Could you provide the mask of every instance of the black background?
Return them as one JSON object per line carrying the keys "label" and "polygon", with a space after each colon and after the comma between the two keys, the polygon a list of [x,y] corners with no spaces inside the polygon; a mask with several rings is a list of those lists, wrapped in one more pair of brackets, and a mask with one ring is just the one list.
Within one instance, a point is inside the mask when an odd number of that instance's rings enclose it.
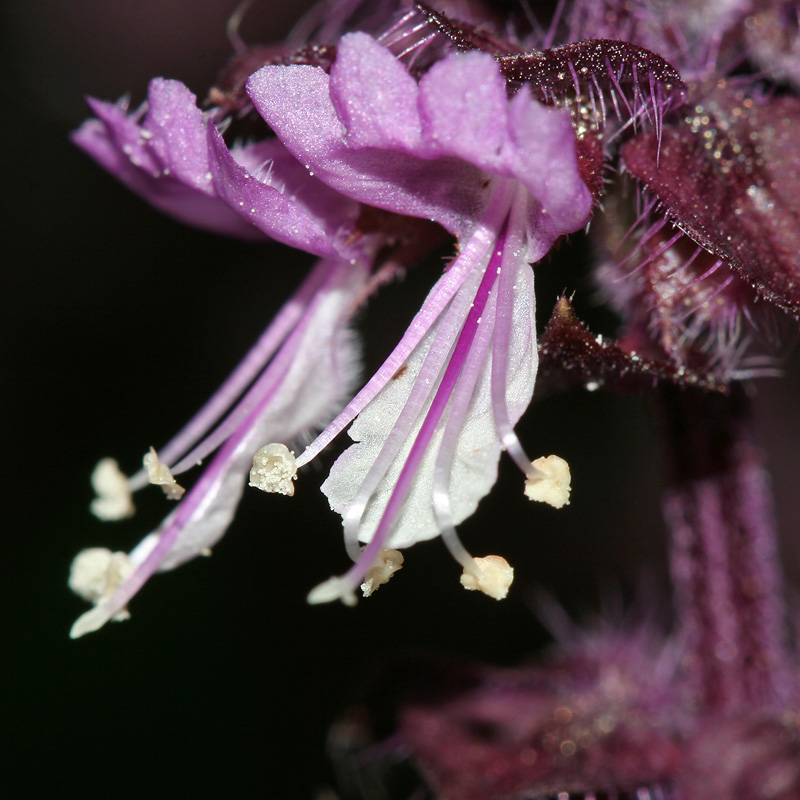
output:
{"label": "black background", "polygon": [[[308,588],[347,566],[338,522],[317,490],[323,470],[302,477],[294,499],[246,493],[240,514],[212,556],[153,579],[131,605],[132,619],[73,642],[66,637],[71,623],[87,607],[65,587],[73,554],[87,545],[129,550],[168,510],[156,489],[142,494],[135,519],[106,525],[89,516],[89,475],[98,458],[113,454],[130,473],[150,444],[159,446],[192,414],[235,364],[304,273],[309,260],[282,247],[239,244],[181,227],[144,206],[69,144],[66,135],[86,117],[83,93],[112,100],[128,90],[137,104],[151,75],[181,78],[202,96],[230,51],[223,28],[235,2],[48,0],[5,4],[3,165],[2,372],[4,520],[2,528],[2,728],[7,732],[0,790],[7,797],[240,797],[311,798],[332,779],[323,754],[326,730],[378,662],[394,653],[432,649],[505,664],[530,656],[548,639],[534,609],[536,589],[543,586],[576,614],[638,594],[662,603],[667,586],[657,443],[642,400],[578,392],[537,402],[519,428],[531,454],[560,453],[573,465],[573,504],[560,512],[532,506],[522,497],[520,476],[504,461],[499,487],[461,531],[475,554],[502,553],[518,569],[511,597],[501,604],[461,590],[457,570],[439,541],[419,545],[407,553],[406,567],[393,582],[356,608],[306,606]],[[799,423],[797,364],[789,364],[787,380],[757,385],[762,439],[771,451],[788,572],[795,585],[800,575],[796,534]],[[433,264],[384,292],[359,322],[373,368],[400,334],[439,269]],[[537,267],[542,318],[563,288],[591,298],[582,267],[587,252],[578,245],[556,261]],[[252,40],[280,37],[302,10],[302,4],[262,2],[248,18],[242,33]]]}

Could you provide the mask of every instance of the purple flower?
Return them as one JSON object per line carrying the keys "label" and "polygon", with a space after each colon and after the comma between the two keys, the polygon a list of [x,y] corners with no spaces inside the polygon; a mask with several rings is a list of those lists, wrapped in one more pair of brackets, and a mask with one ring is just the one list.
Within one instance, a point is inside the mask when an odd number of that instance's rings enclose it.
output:
{"label": "purple flower", "polygon": [[[799,116],[797,98],[766,80],[793,82],[789,44],[795,30],[787,23],[779,58],[745,42],[777,35],[773,19],[796,20],[791,4],[576,2],[574,13],[551,23],[548,41],[566,30],[567,43],[538,53],[495,54],[507,79],[530,82],[534,95],[572,107],[583,148],[593,141],[621,174],[603,188],[605,213],[592,232],[605,261],[596,276],[623,318],[617,342],[594,336],[578,321],[567,299],[560,300],[541,345],[545,389],[574,382],[595,389],[650,391],[662,426],[669,465],[663,512],[669,529],[676,623],[669,645],[653,648],[650,629],[638,634],[606,634],[577,646],[563,640],[550,661],[511,672],[471,665],[403,664],[346,723],[347,740],[360,746],[343,754],[356,771],[355,785],[368,786],[396,760],[409,760],[433,795],[468,800],[574,797],[797,799],[800,795],[797,661],[787,644],[781,574],[763,454],[755,443],[747,393],[736,381],[773,370],[763,356],[780,339],[775,308],[800,317],[798,242],[798,150],[791,132]],[[483,48],[480,31],[422,9],[460,49]],[[680,77],[695,81],[676,102],[661,102]],[[774,71],[756,80],[741,65],[747,58]],[[727,80],[719,65],[734,64],[741,74]],[[385,719],[393,719],[392,735],[385,739]]]}
{"label": "purple flower", "polygon": [[[465,665],[412,665],[375,706],[369,702],[347,724],[359,763],[377,764],[402,752],[437,796],[466,800],[617,796],[651,800],[723,798],[796,800],[800,795],[797,663],[786,644],[784,602],[764,455],[756,446],[748,394],[738,381],[775,372],[771,357],[787,317],[800,318],[800,160],[796,7],[778,1],[721,3],[579,0],[527,36],[479,17],[469,23],[422,3],[381,4],[363,31],[342,33],[363,8],[343,1],[317,29],[324,41],[240,54],[214,96],[236,116],[228,130],[215,112],[204,115],[181,83],[153,81],[146,110],[129,117],[123,107],[92,102],[97,117],[75,134],[77,143],[149,202],[185,222],[239,236],[269,236],[322,259],[222,389],[174,441],[145,457],[145,469],[128,481],[107,461],[94,473],[99,517],[131,513],[129,491],[154,482],[175,500],[184,493],[174,477],[216,450],[213,461],[171,515],[129,555],[94,549],[76,558],[70,585],[96,604],[72,629],[78,636],[124,614],[127,602],[151,574],[203,553],[226,531],[249,471],[252,487],[293,495],[295,475],[346,429],[354,443],[338,458],[322,488],[342,522],[352,568],[312,589],[309,602],[353,601],[359,584],[367,597],[402,567],[402,549],[440,535],[464,569],[462,584],[497,598],[505,597],[514,572],[499,555],[473,560],[454,532],[493,486],[504,448],[524,473],[526,495],[558,507],[569,501],[569,467],[555,456],[531,462],[513,430],[535,391],[554,391],[566,385],[649,392],[663,430],[668,474],[664,499],[677,623],[668,637],[651,625],[586,638],[570,633],[545,663],[512,671]],[[455,238],[458,249],[389,356],[353,398],[354,348],[348,324],[353,312],[387,278],[432,250],[442,229]],[[595,209],[596,282],[620,316],[616,339],[593,335],[563,296],[537,344],[533,268],[560,239],[585,227]],[[333,419],[296,459],[287,446]],[[241,125],[261,136],[241,144],[230,133]],[[260,51],[265,64],[244,81],[243,64],[255,69]],[[395,728],[387,740],[384,724],[387,706]]]}
{"label": "purple flower", "polygon": [[342,768],[355,772],[353,783],[367,785],[371,773],[389,772],[399,755],[379,745],[356,753],[344,751],[349,741],[367,742],[374,733],[372,712],[395,718],[397,752],[411,753],[433,795],[468,800],[499,798],[617,797],[621,800],[671,800],[672,779],[681,762],[681,737],[688,730],[689,715],[682,709],[675,681],[681,651],[661,642],[644,627],[624,633],[610,628],[590,635],[572,629],[540,663],[509,669],[429,658],[409,660],[387,675],[378,677],[370,688],[367,713],[360,709],[331,735],[334,754],[341,749]]}
{"label": "purple flower", "polygon": [[[332,729],[329,744],[345,788],[359,787],[351,796],[369,798],[386,788],[385,797],[447,797],[456,800],[546,800],[604,798],[623,800],[795,800],[800,794],[800,719],[795,706],[772,710],[741,707],[724,713],[700,711],[686,700],[682,682],[684,652],[677,641],[664,642],[649,626],[614,623],[591,632],[560,629],[558,645],[532,663],[510,669],[432,657],[405,658],[371,681],[365,700]],[[386,720],[392,720],[391,736],[385,734]]]}
{"label": "purple flower", "polygon": [[[357,217],[359,204],[438,222],[458,237],[460,251],[385,364],[298,460],[297,467],[306,464],[354,419],[349,435],[357,442],[335,464],[323,488],[333,508],[344,515],[347,549],[356,563],[344,578],[328,581],[309,595],[312,602],[351,597],[361,583],[367,595],[388,578],[402,559],[396,549],[442,534],[465,569],[464,585],[504,597],[514,571],[498,556],[475,561],[458,542],[453,527],[471,514],[496,480],[500,450],[507,448],[528,478],[528,496],[558,505],[568,502],[569,471],[564,461],[530,463],[512,429],[531,400],[537,365],[532,263],[545,255],[558,237],[586,224],[593,200],[580,175],[571,120],[566,112],[545,108],[524,91],[509,99],[498,65],[485,53],[453,54],[436,65],[417,83],[400,61],[365,33],[342,38],[330,76],[320,67],[301,65],[264,67],[247,85],[253,104],[280,138],[229,148],[211,118],[205,119],[183,85],[162,80],[151,83],[147,115],[140,125],[119,107],[93,103],[97,116],[75,135],[76,141],[146,199],[183,220],[219,231],[221,220],[234,232],[254,227],[273,238],[333,259],[344,257],[362,235]],[[166,523],[134,550],[123,568],[105,552],[76,561],[72,586],[100,604],[73,629],[74,636],[98,626],[119,612],[153,570],[169,568],[208,548],[226,529],[238,500],[245,463],[244,454],[274,441],[290,442],[325,417],[349,376],[329,372],[327,390],[303,406],[302,382],[255,384],[231,418],[198,446],[192,446],[207,426],[190,422],[190,433],[164,448],[160,458],[175,475],[221,446],[209,469]],[[297,322],[332,342],[364,286],[367,264],[354,268],[330,259],[317,268],[303,297],[309,308],[327,308],[326,294],[341,293],[347,278],[350,294],[334,315],[310,310]],[[107,495],[95,503],[128,506],[120,479],[107,464],[96,480]],[[294,357],[294,369],[315,370],[305,341],[287,340],[273,361]],[[236,379],[210,406],[218,411],[247,384]],[[264,469],[292,470],[291,456],[281,456],[279,467],[268,452]],[[309,408],[300,425],[286,409]],[[271,492],[277,486],[254,475],[253,484]],[[168,468],[159,480],[176,493]],[[315,357],[348,360],[331,344],[332,354]],[[137,488],[145,482],[142,473],[126,485]],[[342,278],[318,277],[331,269]]]}
{"label": "purple flower", "polygon": [[[521,184],[526,199],[517,202],[528,259],[534,262],[547,252],[556,236],[580,229],[587,223],[592,203],[590,194],[579,175],[572,127],[567,112],[544,108],[523,91],[509,99],[506,84],[495,60],[487,53],[452,54],[436,64],[417,82],[400,60],[365,33],[346,34],[337,47],[337,57],[329,73],[316,66],[267,66],[252,76],[247,87],[254,105],[296,158],[323,182],[361,202],[398,213],[433,219],[459,238],[463,247],[485,217],[507,218],[514,188]],[[505,179],[511,179],[512,186],[501,192]]]}
{"label": "purple flower", "polygon": [[73,135],[73,141],[101,165],[150,204],[185,223],[217,233],[249,239],[264,238],[264,234],[281,242],[320,255],[333,255],[336,232],[343,226],[352,225],[359,207],[311,178],[275,139],[239,145],[228,150],[213,123],[213,117],[200,111],[194,95],[180,82],[155,78],[150,84],[147,103],[129,116],[126,100],[114,105],[89,98],[89,103],[97,117],[84,123]]}
{"label": "purple flower", "polygon": [[[154,457],[153,451],[145,459],[146,468],[127,481],[115,474],[113,466],[103,461],[95,474],[95,485],[101,494],[98,516],[112,518],[117,509],[132,510],[126,495],[150,482],[163,484],[168,494],[181,496],[171,475],[179,475],[218,450],[193,487],[169,516],[128,555],[95,548],[81,553],[73,563],[70,586],[97,605],[75,622],[70,635],[77,637],[101,627],[107,620],[124,618],[127,603],[155,571],[171,570],[188,560],[210,551],[231,523],[256,451],[274,441],[294,442],[336,411],[351,390],[358,371],[358,355],[348,323],[357,299],[364,289],[368,263],[364,258],[349,260],[321,260],[234,372],[191,422]],[[290,477],[273,471],[272,489],[288,495],[293,491]],[[278,458],[291,459],[288,448]]]}
{"label": "purple flower", "polygon": [[[92,478],[98,497],[91,506],[100,519],[115,519],[134,513],[130,493],[150,483],[161,484],[169,499],[182,500],[177,508],[128,555],[96,547],[82,552],[73,563],[69,586],[97,606],[77,620],[70,633],[74,638],[127,615],[126,604],[155,571],[169,570],[198,555],[208,552],[231,523],[256,451],[271,442],[295,442],[335,414],[347,398],[358,373],[357,347],[347,323],[365,294],[377,236],[353,236],[359,205],[316,181],[274,139],[228,148],[210,117],[204,117],[190,91],[178,82],[158,79],[151,83],[146,108],[129,117],[124,106],[89,101],[99,118],[87,121],[74,135],[74,141],[144,199],[182,221],[220,233],[255,238],[267,236],[318,255],[321,260],[236,370],[185,428],[157,454],[153,449],[145,457],[145,467],[128,481],[111,458],[101,461]],[[212,460],[185,498],[175,478],[216,451]],[[273,481],[274,489],[288,493],[291,483]]]}
{"label": "purple flower", "polygon": [[323,487],[333,509],[343,514],[347,550],[356,562],[346,576],[326,582],[311,593],[310,602],[350,598],[384,548],[403,548],[442,533],[455,556],[477,580],[481,570],[455,539],[454,526],[471,514],[496,480],[500,450],[507,449],[525,474],[534,481],[545,477],[525,455],[512,429],[532,397],[537,365],[532,263],[544,257],[558,237],[586,225],[593,200],[580,174],[571,120],[566,112],[545,108],[524,91],[510,98],[497,63],[488,53],[451,54],[416,81],[392,53],[365,34],[349,34],[340,41],[330,74],[311,66],[268,66],[252,76],[247,87],[255,107],[308,172],[349,197],[391,212],[432,219],[459,237],[459,254],[432,290],[401,342],[367,385],[298,460],[298,467],[310,461],[355,418],[349,433],[356,443],[338,459]]}

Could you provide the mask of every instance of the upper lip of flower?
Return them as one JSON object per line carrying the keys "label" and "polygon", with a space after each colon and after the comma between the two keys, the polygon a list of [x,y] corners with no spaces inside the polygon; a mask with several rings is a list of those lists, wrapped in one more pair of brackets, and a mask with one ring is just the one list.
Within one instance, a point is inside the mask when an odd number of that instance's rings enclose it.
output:
{"label": "upper lip of flower", "polygon": [[488,183],[498,178],[518,179],[546,212],[559,233],[573,232],[587,223],[593,199],[577,171],[573,129],[567,112],[544,108],[523,91],[509,101],[505,82],[494,59],[486,53],[453,54],[433,66],[417,83],[394,56],[365,33],[343,36],[329,76],[320,68],[304,66],[265,67],[248,80],[248,91],[256,108],[299,162],[324,182],[356,200],[402,214],[431,218],[462,239],[469,235],[484,212],[490,195]]}
{"label": "upper lip of flower", "polygon": [[129,116],[126,103],[112,104],[88,100],[98,118],[89,120],[71,136],[74,142],[140,196],[158,208],[184,222],[218,233],[252,239],[272,238],[323,257],[344,253],[344,238],[337,235],[340,230],[352,227],[359,213],[359,205],[309,176],[276,138],[227,147],[212,120],[197,107],[195,96],[180,82],[158,78],[150,82],[147,103]]}

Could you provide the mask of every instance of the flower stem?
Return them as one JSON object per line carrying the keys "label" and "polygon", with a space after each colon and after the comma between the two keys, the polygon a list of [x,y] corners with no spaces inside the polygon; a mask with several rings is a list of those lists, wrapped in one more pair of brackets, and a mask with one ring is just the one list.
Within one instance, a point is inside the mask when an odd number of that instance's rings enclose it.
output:
{"label": "flower stem", "polygon": [[769,483],[761,452],[754,443],[749,402],[742,387],[734,385],[728,395],[670,388],[662,391],[659,398],[667,447],[672,456],[670,483],[663,508],[671,537],[671,563],[678,627],[687,647],[686,672],[695,700],[707,709],[732,710],[743,704],[754,706],[772,705],[786,699],[791,687],[790,659],[786,642],[784,601]]}

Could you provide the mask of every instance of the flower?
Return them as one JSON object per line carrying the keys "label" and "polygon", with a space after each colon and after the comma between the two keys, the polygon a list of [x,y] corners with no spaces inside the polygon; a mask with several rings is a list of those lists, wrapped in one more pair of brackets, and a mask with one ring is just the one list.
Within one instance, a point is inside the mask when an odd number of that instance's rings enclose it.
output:
{"label": "flower", "polygon": [[[347,326],[357,298],[363,291],[369,263],[362,259],[331,261],[321,260],[297,292],[262,335],[256,345],[209,402],[160,453],[160,459],[175,474],[181,474],[219,448],[207,467],[173,512],[127,556],[99,559],[96,548],[79,554],[72,566],[71,588],[97,605],[78,618],[70,634],[75,639],[123,613],[128,602],[154,572],[172,569],[198,555],[207,553],[225,532],[232,519],[257,449],[274,440],[295,441],[338,409],[358,373],[358,360],[353,337]],[[147,469],[129,479],[128,487],[135,489],[147,484]],[[252,386],[234,403],[252,380]]]}
{"label": "flower", "polygon": [[[604,212],[591,232],[603,259],[594,276],[622,317],[617,341],[591,335],[562,297],[545,334],[540,351],[545,389],[576,382],[590,389],[647,390],[662,426],[669,465],[663,512],[669,531],[676,624],[667,642],[651,622],[638,633],[603,634],[578,646],[562,638],[549,661],[515,671],[464,664],[406,664],[389,673],[390,690],[372,687],[367,700],[347,721],[349,764],[368,765],[352,782],[368,784],[403,759],[422,777],[419,792],[465,800],[520,797],[754,798],[800,798],[797,655],[788,647],[781,574],[764,457],[756,444],[745,379],[774,372],[774,362],[764,359],[800,315],[798,241],[799,152],[791,131],[798,121],[792,4],[739,2],[712,4],[577,0],[563,20],[553,20],[547,38],[566,35],[568,41],[545,53],[496,55],[507,78],[530,81],[539,94],[564,99],[559,82],[571,75],[578,104],[575,121],[618,173],[603,189]],[[437,18],[440,29],[461,47],[478,47],[479,31]],[[660,102],[678,72],[691,82],[675,103]],[[668,72],[652,60],[664,57],[672,62]],[[394,719],[388,738],[378,722]],[[780,43],[771,56],[763,42]]]}
{"label": "flower", "polygon": [[[680,650],[659,640],[646,626],[621,632],[610,627],[590,634],[575,629],[560,637],[559,645],[537,663],[509,669],[433,657],[407,658],[372,682],[365,702],[332,731],[330,748],[352,786],[390,785],[395,772],[420,776],[419,796],[450,797],[465,800],[496,798],[620,797],[641,800],[668,800],[681,755],[681,742],[689,717],[681,707],[675,680],[679,665]],[[381,716],[395,720],[396,729],[389,741],[379,741]]]}
{"label": "flower", "polygon": [[201,112],[191,91],[180,82],[158,78],[150,82],[147,104],[129,115],[127,99],[113,105],[90,98],[88,103],[97,117],[84,123],[72,136],[73,142],[148,203],[181,221],[216,233],[250,239],[271,238],[318,255],[332,255],[337,230],[354,222],[359,207],[308,176],[275,139],[226,147],[214,125],[213,116]]}
{"label": "flower", "polygon": [[[367,250],[391,239],[385,231],[363,234],[357,212],[364,207],[436,221],[458,237],[460,253],[437,284],[387,362],[296,462],[304,466],[355,418],[349,435],[358,442],[338,460],[323,488],[333,508],[345,516],[345,538],[355,565],[344,579],[333,579],[310,593],[309,600],[349,599],[361,582],[367,595],[383,582],[368,578],[390,548],[401,548],[442,533],[475,585],[497,597],[506,592],[480,580],[481,566],[459,544],[453,527],[472,513],[496,480],[499,451],[505,446],[529,478],[544,479],[519,445],[512,428],[531,400],[537,365],[532,273],[528,264],[544,256],[559,236],[581,228],[588,220],[593,198],[581,178],[569,114],[545,108],[524,91],[509,100],[499,67],[487,53],[453,54],[436,65],[417,83],[399,59],[365,33],[342,38],[329,77],[321,66],[287,65],[264,67],[247,85],[253,104],[280,138],[228,146],[211,116],[199,112],[193,95],[181,83],[159,80],[151,82],[146,108],[129,117],[123,107],[91,102],[99,118],[85,123],[74,140],[147,200],[184,221],[235,235],[253,227],[275,239],[326,257],[302,292],[309,309],[340,287],[341,277],[322,280],[324,271],[353,277],[345,256],[360,242],[359,268],[348,297],[351,312],[369,269]],[[206,549],[222,534],[236,505],[245,463],[239,454],[272,442],[290,442],[325,416],[345,380],[332,373],[331,384],[300,425],[282,410],[302,400],[302,385],[255,384],[234,415],[198,446],[196,442],[210,423],[205,414],[150,461],[154,480],[178,495],[173,476],[221,446],[220,453],[174,514],[129,556],[136,571],[119,587],[112,581],[72,632],[77,636],[116,615],[154,569],[169,568]],[[250,484],[266,490],[290,493],[292,457],[262,449]],[[225,385],[209,406],[217,415],[255,375],[255,368]],[[117,482],[100,484],[102,502],[127,510],[130,506]],[[190,533],[201,511],[218,503],[227,510],[201,534]],[[344,306],[307,323],[310,329],[343,324]],[[273,360],[307,347],[288,338]],[[185,554],[174,553],[187,539],[194,543]],[[137,488],[144,484],[142,473],[127,484]],[[448,101],[453,95],[464,98],[456,108]],[[273,471],[289,473],[282,481],[273,479]],[[252,419],[245,414],[258,402]]]}
{"label": "flower", "polygon": [[510,99],[498,63],[487,53],[450,54],[416,81],[399,59],[365,33],[344,35],[329,74],[315,66],[266,66],[250,78],[247,88],[254,105],[290,152],[316,177],[346,196],[390,212],[433,219],[459,238],[459,253],[432,290],[396,349],[365,387],[297,461],[306,464],[355,418],[349,433],[355,443],[337,461],[323,487],[333,509],[343,515],[347,550],[356,563],[344,577],[328,580],[310,594],[310,602],[349,599],[384,547],[403,548],[441,534],[466,570],[475,574],[481,569],[455,539],[454,526],[471,514],[495,481],[500,450],[506,448],[527,476],[540,475],[518,443],[512,429],[532,397],[537,365],[532,263],[541,259],[560,236],[585,226],[594,201],[581,176],[569,113],[546,108],[522,90]]}
{"label": "flower", "polygon": [[[97,605],[75,624],[74,636],[126,615],[126,603],[150,575],[205,552],[225,532],[249,471],[252,487],[294,496],[296,474],[347,428],[353,443],[336,461],[322,489],[342,520],[351,569],[313,588],[308,601],[354,603],[357,587],[368,597],[403,567],[402,549],[440,535],[464,569],[461,584],[499,599],[507,595],[514,571],[501,556],[471,557],[454,532],[496,482],[499,455],[505,448],[525,475],[525,495],[559,508],[570,502],[570,466],[556,455],[530,461],[513,429],[534,393],[577,383],[591,390],[648,391],[664,430],[668,465],[664,502],[677,623],[667,638],[651,624],[587,637],[566,636],[545,664],[513,671],[461,665],[432,670],[444,683],[426,685],[416,664],[411,684],[392,684],[390,710],[369,705],[348,722],[351,763],[375,765],[402,752],[437,795],[460,800],[563,796],[787,798],[800,798],[797,662],[786,644],[784,602],[764,456],[756,445],[745,379],[775,371],[770,356],[784,326],[800,318],[800,151],[793,132],[799,121],[796,9],[778,0],[724,2],[579,0],[558,4],[549,25],[524,35],[482,19],[464,22],[425,3],[381,3],[360,31],[343,32],[365,9],[343,1],[317,29],[323,41],[240,53],[214,95],[235,117],[230,127],[254,123],[262,138],[236,142],[216,111],[202,114],[189,90],[174,81],[153,81],[147,108],[129,117],[124,106],[92,103],[98,118],[76,133],[76,141],[145,199],[183,221],[234,235],[271,237],[322,259],[228,382],[174,441],[145,457],[145,469],[128,482],[108,459],[95,471],[96,513],[107,517],[131,514],[130,491],[152,481],[177,500],[184,491],[174,477],[218,448],[210,465],[163,524],[128,555],[92,547],[76,559],[69,585]],[[354,348],[348,324],[353,312],[386,277],[414,264],[435,242],[434,225],[455,238],[458,249],[389,356],[352,399]],[[560,239],[585,228],[594,214],[595,281],[620,317],[616,339],[593,335],[563,296],[537,343],[533,269]],[[297,458],[288,447],[334,417]],[[385,719],[395,719],[396,729],[386,740]]]}
{"label": "flower", "polygon": [[364,295],[379,236],[353,236],[359,205],[312,179],[275,139],[227,147],[213,119],[199,110],[194,96],[181,82],[156,79],[150,83],[147,105],[129,117],[124,103],[114,105],[89,100],[98,118],[88,121],[73,135],[74,142],[147,201],[180,220],[218,233],[255,238],[268,237],[323,257],[235,371],[187,426],[157,454],[153,447],[144,459],[144,469],[127,481],[111,458],[102,460],[91,479],[98,495],[91,508],[102,519],[116,519],[134,513],[130,493],[150,483],[162,485],[168,497],[179,500],[184,491],[173,478],[218,451],[193,488],[160,526],[127,555],[96,548],[84,551],[74,560],[69,586],[96,606],[77,620],[70,634],[75,638],[100,627],[108,620],[126,618],[126,604],[155,571],[167,570],[209,550],[230,525],[256,450],[273,440],[295,442],[334,414],[351,391],[358,369],[357,349],[348,322]]}

